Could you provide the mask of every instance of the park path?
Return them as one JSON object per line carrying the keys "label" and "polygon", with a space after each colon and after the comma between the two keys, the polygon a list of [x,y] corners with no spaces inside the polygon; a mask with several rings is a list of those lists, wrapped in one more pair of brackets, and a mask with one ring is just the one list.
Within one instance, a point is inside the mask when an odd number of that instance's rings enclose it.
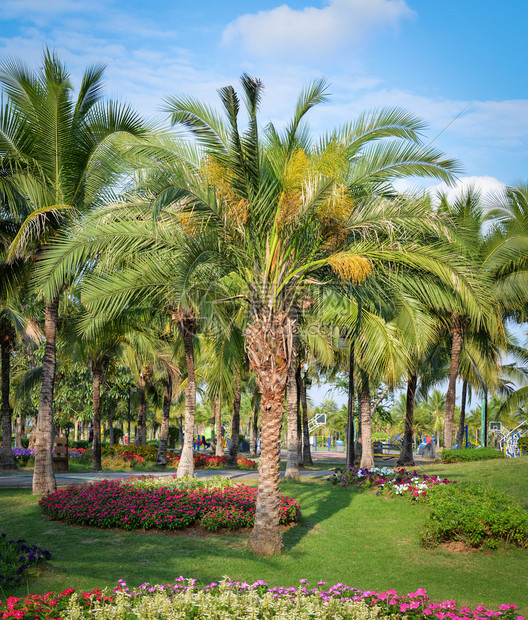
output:
{"label": "park path", "polygon": [[[176,471],[172,470],[163,472],[158,471],[148,472],[115,472],[102,470],[102,472],[72,473],[55,474],[56,481],[58,487],[86,484],[103,480],[117,480],[139,475],[151,475],[159,477],[167,477],[175,475]],[[317,478],[327,477],[334,473],[334,468],[345,467],[345,459],[343,454],[321,450],[312,453],[313,462],[324,461],[329,465],[330,469],[320,470],[300,470],[300,478],[319,477]],[[32,488],[33,473],[26,471],[18,471],[12,472],[4,470],[0,472],[0,488]],[[250,470],[221,470],[194,470],[197,478],[207,478],[219,475],[228,477],[234,480],[241,481],[252,479],[258,479],[259,475],[258,471]],[[396,457],[380,461],[376,460],[376,465],[392,467],[396,466]],[[414,456],[417,468],[429,465],[432,461],[423,458],[415,454]],[[284,469],[279,474],[284,477]],[[286,456],[285,452],[280,456]]]}
{"label": "park path", "polygon": [[[80,485],[103,480],[114,480],[125,479],[131,476],[144,475],[153,475],[157,477],[169,477],[175,475],[175,470],[164,472],[155,471],[151,472],[105,472],[71,473],[55,474],[56,482],[58,487],[73,485]],[[226,476],[234,480],[241,481],[252,479],[258,479],[259,476],[258,471],[238,470],[195,470],[195,474],[197,478],[207,478],[219,475]],[[0,488],[32,488],[33,473],[29,472],[17,472],[8,474],[0,474]],[[327,477],[333,473],[333,470],[318,471],[312,470],[301,470],[299,475],[303,478],[310,477]],[[281,471],[281,477],[284,477],[284,471]]]}

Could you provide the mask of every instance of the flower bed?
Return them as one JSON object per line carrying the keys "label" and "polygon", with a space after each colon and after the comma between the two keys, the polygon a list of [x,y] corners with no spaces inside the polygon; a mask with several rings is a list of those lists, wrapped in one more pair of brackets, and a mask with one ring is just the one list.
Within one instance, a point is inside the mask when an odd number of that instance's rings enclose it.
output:
{"label": "flower bed", "polygon": [[[194,464],[195,468],[216,469],[223,469],[227,464],[227,457],[210,456],[205,454],[198,453],[194,453]],[[257,463],[253,460],[242,457],[238,457],[237,466],[239,469],[252,470],[257,470]],[[167,455],[167,465],[170,467],[177,468],[180,461],[180,455]]]}
{"label": "flower bed", "polygon": [[[33,465],[32,459],[34,459],[35,451],[28,448],[20,448],[16,447],[12,449],[15,459],[15,460],[19,465],[24,466],[28,464]],[[68,454],[69,458],[80,462],[89,462],[92,457],[92,451],[79,448],[80,449],[69,449]]]}
{"label": "flower bed", "polygon": [[236,582],[226,579],[220,583],[213,582],[204,588],[197,587],[195,580],[180,577],[172,584],[150,586],[146,584],[131,590],[122,579],[113,591],[99,589],[86,593],[76,594],[71,588],[59,594],[50,592],[42,596],[32,594],[22,598],[12,597],[0,603],[1,618],[112,618],[118,620],[157,618],[192,618],[196,620],[210,618],[252,618],[265,620],[278,617],[285,620],[320,619],[375,620],[379,618],[421,618],[458,620],[500,618],[504,620],[525,620],[517,614],[515,604],[502,604],[496,612],[481,605],[474,609],[457,605],[453,600],[434,603],[427,595],[426,589],[419,589],[406,595],[398,595],[393,589],[385,592],[363,591],[340,583],[328,588],[324,581],[312,588],[306,580],[301,580],[299,587],[271,587],[261,580],[252,584]]}
{"label": "flower bed", "polygon": [[[140,466],[147,466],[156,460],[158,450],[155,446],[116,445],[114,446],[103,446],[102,451],[103,455],[106,457],[103,462],[103,467],[117,467],[134,468]],[[226,466],[227,462],[227,457],[223,456],[220,457],[194,452],[193,456],[195,468],[220,469]],[[242,457],[238,457],[237,466],[241,469],[253,470],[257,469],[257,463],[253,460]],[[180,453],[167,452],[166,458],[168,467],[177,468],[180,461]]]}
{"label": "flower bed", "polygon": [[126,483],[139,488],[154,488],[189,489],[201,488],[202,489],[209,489],[213,488],[218,489],[232,487],[236,486],[234,481],[228,477],[217,475],[207,478],[201,478],[199,479],[194,476],[186,476],[179,478],[175,475],[168,477],[157,477],[153,475],[140,475],[138,476],[131,476],[127,478]]}
{"label": "flower bed", "polygon": [[28,545],[24,539],[15,540],[8,540],[5,534],[0,534],[0,588],[12,586],[20,582],[29,568],[44,560],[51,558],[51,552],[42,549],[35,545]]}
{"label": "flower bed", "polygon": [[14,447],[12,450],[16,463],[23,466],[27,464],[30,459],[34,457],[34,450],[30,450],[29,448],[25,448]]}
{"label": "flower bed", "polygon": [[334,486],[364,488],[376,487],[379,493],[387,492],[393,495],[405,495],[415,500],[426,497],[428,490],[435,486],[451,484],[455,482],[435,476],[429,476],[425,474],[419,474],[415,471],[411,472],[404,469],[382,468],[375,467],[371,469],[361,469],[355,468],[337,471],[328,479]]}
{"label": "flower bed", "polygon": [[[115,445],[102,447],[102,468],[107,469],[138,469],[154,466],[158,450],[155,446]],[[223,469],[227,464],[227,456],[220,457],[199,453],[194,453],[194,467],[198,469]],[[68,450],[69,459],[86,464],[91,463],[93,456],[92,449],[74,448]],[[32,465],[35,451],[25,448],[12,448],[17,463],[23,466],[28,464]],[[257,463],[253,460],[238,456],[237,468],[247,470],[257,470]],[[180,461],[180,454],[168,452],[166,457],[168,467],[176,469]]]}
{"label": "flower bed", "polygon": [[119,469],[133,469],[144,466],[146,462],[146,458],[139,455],[127,453],[123,453],[117,455],[107,456],[102,459],[101,464],[103,469],[108,469],[112,468]]}
{"label": "flower bed", "polygon": [[[240,485],[232,488],[179,490],[168,488],[138,488],[123,481],[104,481],[79,487],[70,486],[45,496],[39,501],[42,511],[52,518],[70,523],[80,524],[103,528],[146,529],[152,528],[174,530],[186,528],[200,523],[204,528],[214,531],[222,527],[236,529],[253,526],[257,492],[256,488]],[[296,500],[280,495],[281,524],[285,525],[299,520],[301,514],[299,505]]]}

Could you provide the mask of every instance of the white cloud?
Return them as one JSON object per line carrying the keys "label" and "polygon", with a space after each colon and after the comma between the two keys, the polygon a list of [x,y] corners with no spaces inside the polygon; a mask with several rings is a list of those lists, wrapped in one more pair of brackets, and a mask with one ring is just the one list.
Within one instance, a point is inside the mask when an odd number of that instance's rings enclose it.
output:
{"label": "white cloud", "polygon": [[[4,30],[0,36],[0,58],[9,55],[21,57],[31,66],[38,66],[44,44],[55,50],[70,68],[76,85],[87,65],[99,61],[108,63],[106,93],[128,101],[148,116],[159,112],[162,98],[171,93],[190,94],[218,107],[217,87],[227,84],[238,85],[238,77],[242,71],[261,77],[266,85],[260,121],[263,127],[270,119],[281,129],[291,117],[297,97],[304,85],[321,75],[320,66],[303,56],[300,61],[281,46],[290,45],[304,54],[306,45],[326,44],[330,51],[380,26],[394,26],[412,13],[403,0],[331,0],[322,8],[308,8],[296,11],[285,5],[268,12],[242,16],[228,27],[238,42],[254,34],[255,45],[274,46],[281,57],[261,59],[246,53],[242,47],[232,56],[231,51],[203,46],[172,31],[173,24],[163,13],[125,14],[114,0],[94,0],[89,4],[82,0],[0,0],[3,9],[20,14],[21,23],[10,37]],[[425,119],[431,125],[423,139],[464,164],[466,176],[490,174],[510,184],[526,177],[528,157],[528,100],[466,100],[437,96],[425,96],[423,92],[386,87],[375,75],[367,73],[360,52],[352,54],[335,54],[327,73],[330,80],[330,102],[312,110],[306,118],[315,135],[354,119],[363,111],[388,106],[400,106]],[[294,22],[285,35],[281,30],[279,16],[284,14]],[[48,25],[41,27],[35,23],[38,12]],[[210,35],[204,43],[215,46],[215,36]],[[312,0],[312,4],[322,4],[323,0]],[[10,14],[0,14],[0,22]],[[346,56],[346,66],[338,61]],[[424,180],[415,183],[424,188]]]}
{"label": "white cloud", "polygon": [[500,178],[511,184],[526,176],[526,166],[522,164],[528,159],[528,99],[489,101],[450,99],[439,97],[427,97],[413,92],[396,89],[389,90],[374,86],[366,91],[352,95],[348,90],[347,80],[343,79],[331,103],[315,110],[311,122],[315,128],[326,128],[329,117],[334,125],[356,118],[362,112],[382,107],[401,107],[412,112],[427,122],[429,127],[424,136],[424,143],[431,142],[450,157],[460,160],[467,175],[490,171],[495,174],[500,170]]}
{"label": "white cloud", "polygon": [[256,14],[247,14],[240,16],[226,27],[223,33],[223,42],[227,44],[241,44],[244,49],[253,54],[263,57],[291,56],[304,59],[308,56],[327,56],[349,45],[359,42],[372,30],[384,27],[396,27],[401,19],[415,16],[404,0],[330,0],[329,5],[321,9],[313,7],[296,10],[285,4],[269,11],[261,11]]}
{"label": "white cloud", "polygon": [[494,200],[503,194],[506,187],[505,184],[493,177],[487,176],[469,176],[458,179],[454,185],[450,186],[443,182],[435,185],[429,186],[426,191],[435,199],[439,194],[446,194],[449,204],[460,198],[470,190],[475,190],[480,194],[481,202],[485,208],[489,204],[493,203]]}

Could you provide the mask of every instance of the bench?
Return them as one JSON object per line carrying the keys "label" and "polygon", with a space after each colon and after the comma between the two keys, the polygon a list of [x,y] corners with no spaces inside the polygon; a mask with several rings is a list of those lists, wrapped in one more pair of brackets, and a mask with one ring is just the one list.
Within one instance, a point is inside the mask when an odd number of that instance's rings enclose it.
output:
{"label": "bench", "polygon": [[400,456],[402,444],[401,442],[387,442],[373,441],[373,456],[377,458],[381,458],[390,459],[396,458]]}
{"label": "bench", "polygon": [[55,439],[52,458],[53,470],[54,473],[67,473],[69,470],[68,445],[68,440],[64,437],[56,437]]}

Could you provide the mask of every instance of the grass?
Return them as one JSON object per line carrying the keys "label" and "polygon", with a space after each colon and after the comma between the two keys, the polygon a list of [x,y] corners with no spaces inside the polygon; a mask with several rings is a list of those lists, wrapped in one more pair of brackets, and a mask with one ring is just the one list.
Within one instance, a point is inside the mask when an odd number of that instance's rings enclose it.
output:
{"label": "grass", "polygon": [[[503,547],[498,550],[460,554],[443,548],[425,549],[419,546],[418,536],[426,508],[398,498],[392,499],[346,489],[330,487],[325,480],[311,478],[296,482],[282,482],[282,492],[298,499],[304,513],[300,524],[284,532],[285,548],[281,557],[262,558],[251,555],[244,549],[248,533],[205,536],[96,530],[91,528],[68,526],[46,520],[41,515],[35,498],[25,489],[0,489],[0,530],[13,537],[21,537],[52,552],[50,567],[35,581],[11,593],[18,596],[29,591],[39,593],[71,587],[83,590],[115,584],[120,577],[132,584],[167,582],[180,575],[196,577],[203,584],[225,576],[242,581],[262,579],[274,585],[295,585],[300,578],[331,583],[341,582],[364,589],[386,590],[392,587],[403,594],[424,586],[434,600],[452,599],[471,606],[483,604],[496,609],[500,603],[514,602],[528,613],[528,556],[526,551],[512,547]],[[526,476],[528,458],[514,460],[429,466],[426,471],[461,480],[470,480],[509,492],[526,503],[528,492]]]}
{"label": "grass", "polygon": [[488,488],[498,489],[513,496],[522,504],[524,508],[528,510],[528,457],[520,457],[515,459],[492,460],[474,462],[447,464],[434,464],[418,469],[432,475],[434,474],[464,482],[473,482]]}

